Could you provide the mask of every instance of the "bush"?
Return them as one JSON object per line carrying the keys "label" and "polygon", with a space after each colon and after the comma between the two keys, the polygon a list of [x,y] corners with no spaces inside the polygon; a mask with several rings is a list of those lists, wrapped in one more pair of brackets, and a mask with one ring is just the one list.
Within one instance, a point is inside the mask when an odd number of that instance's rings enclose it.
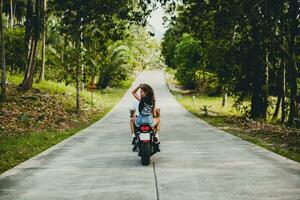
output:
{"label": "bush", "polygon": [[10,67],[11,72],[16,71],[21,72],[19,71],[24,71],[26,63],[25,58],[25,52],[24,33],[24,28],[16,28],[14,29],[7,29],[5,32],[6,51],[6,62],[9,67]]}
{"label": "bush", "polygon": [[200,59],[199,45],[199,41],[196,40],[191,36],[187,34],[184,34],[182,40],[176,45],[175,54],[175,64],[177,68],[177,71],[175,75],[176,79],[183,84],[186,88],[191,89],[195,89],[195,88],[197,84],[196,72],[198,71],[199,65],[198,63]]}
{"label": "bush", "polygon": [[208,116],[209,110],[211,107],[212,109],[212,106],[204,105],[203,104],[202,108],[199,108],[204,112],[204,116]]}

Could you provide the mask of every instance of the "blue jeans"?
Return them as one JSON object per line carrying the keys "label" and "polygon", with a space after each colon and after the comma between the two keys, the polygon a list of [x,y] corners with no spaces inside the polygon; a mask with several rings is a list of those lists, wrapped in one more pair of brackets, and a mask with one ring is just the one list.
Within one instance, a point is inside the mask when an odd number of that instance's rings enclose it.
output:
{"label": "blue jeans", "polygon": [[152,127],[154,127],[154,121],[152,115],[145,116],[140,114],[136,119],[136,122],[135,123],[138,128],[141,124],[146,123],[150,125]]}

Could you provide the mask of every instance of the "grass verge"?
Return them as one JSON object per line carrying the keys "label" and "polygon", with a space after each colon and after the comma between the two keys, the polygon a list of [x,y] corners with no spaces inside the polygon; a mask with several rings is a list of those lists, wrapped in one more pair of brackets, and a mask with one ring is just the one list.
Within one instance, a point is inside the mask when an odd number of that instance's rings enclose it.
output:
{"label": "grass verge", "polygon": [[81,91],[81,106],[82,110],[80,118],[76,115],[75,88],[58,83],[48,81],[44,81],[38,84],[34,83],[32,91],[21,93],[17,91],[16,86],[22,78],[14,76],[9,78],[10,85],[8,102],[0,103],[0,174],[9,169],[36,155],[87,127],[100,119],[105,115],[119,102],[121,98],[133,82],[133,77],[121,83],[120,87],[116,88],[110,88],[103,90],[94,92],[93,108],[92,106],[90,92],[86,91]]}
{"label": "grass verge", "polygon": [[[281,124],[261,121],[255,121],[242,116],[240,112],[235,108],[233,106],[234,102],[234,98],[228,98],[227,105],[222,108],[222,97],[197,96],[196,94],[183,90],[174,78],[172,71],[166,71],[166,79],[170,90],[176,98],[178,102],[182,105],[189,111],[201,119],[218,128],[264,148],[286,157],[293,160],[300,162],[300,130],[296,129],[288,128]],[[246,101],[244,105],[249,105]]]}

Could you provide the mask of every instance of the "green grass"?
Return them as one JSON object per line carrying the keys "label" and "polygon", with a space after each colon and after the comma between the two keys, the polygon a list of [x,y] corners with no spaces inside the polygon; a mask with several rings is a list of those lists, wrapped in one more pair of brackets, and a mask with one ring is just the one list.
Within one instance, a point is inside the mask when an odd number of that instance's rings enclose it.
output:
{"label": "green grass", "polygon": [[[194,113],[198,117],[212,125],[221,129],[238,137],[242,138],[242,139],[252,143],[269,150],[276,153],[293,160],[300,162],[300,154],[299,150],[294,148],[295,147],[288,147],[288,142],[283,142],[280,137],[272,137],[270,133],[267,133],[263,131],[254,133],[246,130],[241,125],[237,124],[236,125],[231,122],[230,123],[226,122],[226,116],[219,116],[215,117],[209,116],[205,116]],[[298,141],[294,141],[296,144],[293,146],[298,146],[299,142],[299,138]]]}
{"label": "green grass", "polygon": [[[48,129],[41,131],[30,131],[19,134],[12,133],[0,134],[0,173],[5,171],[38,154],[56,144],[80,131],[100,119],[106,114],[118,103],[133,81],[133,77],[128,80],[123,81],[119,88],[111,88],[94,92],[94,106],[102,109],[100,112],[95,112],[94,114],[87,117],[88,121],[78,121],[75,126],[65,130],[60,130]],[[64,106],[71,106],[75,111],[75,88],[71,86],[65,86],[61,83],[57,83],[49,81],[42,81],[40,84],[34,83],[33,88],[41,90],[43,93],[47,93],[58,96],[65,99],[66,98],[63,94],[67,93],[72,96],[70,102],[64,102]],[[90,92],[84,91],[80,94],[85,105],[82,109],[90,109],[91,99]],[[16,85],[22,81],[22,77],[18,76],[9,76],[9,84]]]}
{"label": "green grass", "polygon": [[36,133],[32,132],[20,135],[1,135],[0,138],[0,172],[3,172],[34,156],[43,151],[56,144],[77,132],[82,129],[86,127],[86,125],[83,125],[78,128],[72,129],[65,131],[58,132],[54,130],[50,131]]}
{"label": "green grass", "polygon": [[101,118],[107,113],[105,112],[102,113],[97,115],[87,123],[81,123],[75,128],[71,128],[68,130],[62,131],[52,130],[48,130],[41,132],[28,132],[21,135],[0,135],[0,173],[1,173],[40,153],[56,144],[73,135],[79,131],[87,127]]}
{"label": "green grass", "polygon": [[[268,131],[260,130],[262,131],[250,131],[245,128],[239,120],[241,118],[239,113],[229,106],[233,101],[229,100],[228,107],[223,108],[220,104],[221,98],[213,97],[197,97],[194,105],[191,96],[183,96],[179,97],[177,96],[176,98],[178,102],[182,104],[186,109],[198,117],[212,125],[218,128],[241,138],[247,141],[255,144],[269,150],[286,157],[296,161],[300,162],[299,142],[299,138],[293,139],[295,138],[284,139],[280,136]],[[206,115],[200,111],[199,106],[201,107],[201,105],[208,105],[213,106],[209,109],[214,112],[215,115]],[[231,117],[231,121],[227,119]]]}
{"label": "green grass", "polygon": [[194,99],[192,95],[184,96],[180,95],[176,95],[176,97],[179,102],[190,110],[199,111],[200,113],[204,106],[208,106],[208,111],[216,114],[221,115],[239,116],[241,115],[240,111],[233,107],[234,103],[234,99],[231,97],[227,97],[227,102],[225,107],[222,106],[222,97],[217,97],[199,96],[195,96]]}
{"label": "green grass", "polygon": [[[278,131],[282,126],[271,119],[271,115],[269,115],[267,122],[262,122],[265,124],[274,124],[274,130],[263,129],[259,130],[253,130],[245,125],[241,112],[234,107],[234,98],[230,97],[227,99],[227,103],[225,107],[222,106],[222,97],[218,97],[198,96],[194,94],[187,94],[179,89],[175,91],[170,90],[176,98],[178,102],[182,105],[189,111],[198,117],[212,125],[218,128],[241,138],[262,147],[293,160],[300,162],[300,150],[299,148],[300,144],[299,131],[293,131],[292,134],[278,133]],[[165,71],[168,73],[167,80],[169,85],[173,84],[172,89],[178,82],[174,78],[174,74],[175,70],[169,69]],[[244,102],[242,106],[250,106],[250,102]],[[208,111],[204,112],[204,107],[206,107]],[[274,111],[269,110],[271,114]]]}
{"label": "green grass", "polygon": [[[93,105],[97,107],[97,106],[104,107],[110,107],[116,104],[116,102],[120,100],[120,98],[127,90],[131,85],[134,79],[133,77],[129,77],[127,80],[121,81],[120,86],[115,88],[110,88],[102,90],[96,90],[93,94]],[[33,83],[33,89],[37,89],[50,94],[67,94],[71,96],[75,97],[76,93],[76,91],[75,87],[71,85],[65,86],[65,84],[64,83],[60,83],[44,80],[46,81],[42,81],[39,83]],[[13,85],[17,85],[21,83],[22,81],[23,76],[13,76],[9,75],[8,78],[9,83]],[[87,90],[83,90],[80,94],[81,98],[82,98],[86,101],[85,102],[91,105],[91,92]],[[72,102],[72,105],[75,101],[74,97],[74,102]]]}

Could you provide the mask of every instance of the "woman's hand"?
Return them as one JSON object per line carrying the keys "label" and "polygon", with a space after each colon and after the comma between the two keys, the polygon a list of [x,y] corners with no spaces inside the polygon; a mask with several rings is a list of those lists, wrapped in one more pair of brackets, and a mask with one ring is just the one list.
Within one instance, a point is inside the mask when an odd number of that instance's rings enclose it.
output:
{"label": "woman's hand", "polygon": [[135,88],[132,92],[132,95],[139,101],[141,101],[141,99],[139,95],[138,96],[137,92],[143,85],[144,84],[140,84],[139,86]]}

